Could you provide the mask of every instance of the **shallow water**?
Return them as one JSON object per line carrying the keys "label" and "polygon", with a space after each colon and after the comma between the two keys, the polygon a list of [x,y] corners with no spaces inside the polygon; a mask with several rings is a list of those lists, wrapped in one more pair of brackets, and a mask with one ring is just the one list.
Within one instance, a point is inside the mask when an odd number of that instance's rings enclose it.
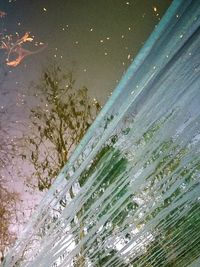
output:
{"label": "shallow water", "polygon": [[143,266],[147,267],[158,266],[198,266],[200,251],[200,100],[200,60],[200,4],[196,1],[174,1],[162,20],[138,55],[109,100],[43,200],[31,221],[13,249],[8,254],[3,266],[21,266],[25,267],[46,266]]}

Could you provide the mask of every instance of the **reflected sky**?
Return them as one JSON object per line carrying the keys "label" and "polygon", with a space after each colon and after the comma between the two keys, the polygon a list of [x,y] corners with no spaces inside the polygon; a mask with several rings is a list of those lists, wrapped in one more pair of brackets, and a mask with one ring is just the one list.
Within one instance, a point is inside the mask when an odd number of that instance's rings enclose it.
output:
{"label": "reflected sky", "polygon": [[[5,86],[9,93],[19,90],[19,94],[23,88],[25,94],[27,85],[32,80],[37,81],[43,67],[56,60],[65,70],[72,69],[75,71],[75,78],[79,85],[83,85],[87,86],[93,96],[97,98],[103,103],[106,101],[108,96],[112,91],[144,42],[152,31],[154,27],[159,21],[171,1],[167,0],[162,1],[148,0],[125,1],[121,0],[108,0],[97,1],[89,0],[85,1],[53,0],[40,0],[36,1],[24,0],[0,0],[0,10],[6,13],[5,17],[1,19],[1,26],[4,36],[12,34],[14,39],[21,38],[27,31],[34,38],[32,42],[24,45],[31,51],[36,51],[40,43],[46,45],[45,49],[38,53],[27,57],[15,68],[4,66],[5,77],[0,78],[9,84]],[[5,58],[4,51],[1,51],[1,61],[3,65]]]}

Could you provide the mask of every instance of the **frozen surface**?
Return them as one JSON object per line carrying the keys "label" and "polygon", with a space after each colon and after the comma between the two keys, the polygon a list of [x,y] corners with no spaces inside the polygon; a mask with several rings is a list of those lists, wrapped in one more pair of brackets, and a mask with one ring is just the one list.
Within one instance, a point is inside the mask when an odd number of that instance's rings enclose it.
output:
{"label": "frozen surface", "polygon": [[192,267],[199,266],[200,248],[200,3],[196,0],[175,0],[132,64],[109,100],[46,195],[32,219],[13,249],[8,254],[3,265],[7,267],[20,266],[26,267],[91,266],[111,266],[116,267],[131,266],[135,267],[188,266]]}

